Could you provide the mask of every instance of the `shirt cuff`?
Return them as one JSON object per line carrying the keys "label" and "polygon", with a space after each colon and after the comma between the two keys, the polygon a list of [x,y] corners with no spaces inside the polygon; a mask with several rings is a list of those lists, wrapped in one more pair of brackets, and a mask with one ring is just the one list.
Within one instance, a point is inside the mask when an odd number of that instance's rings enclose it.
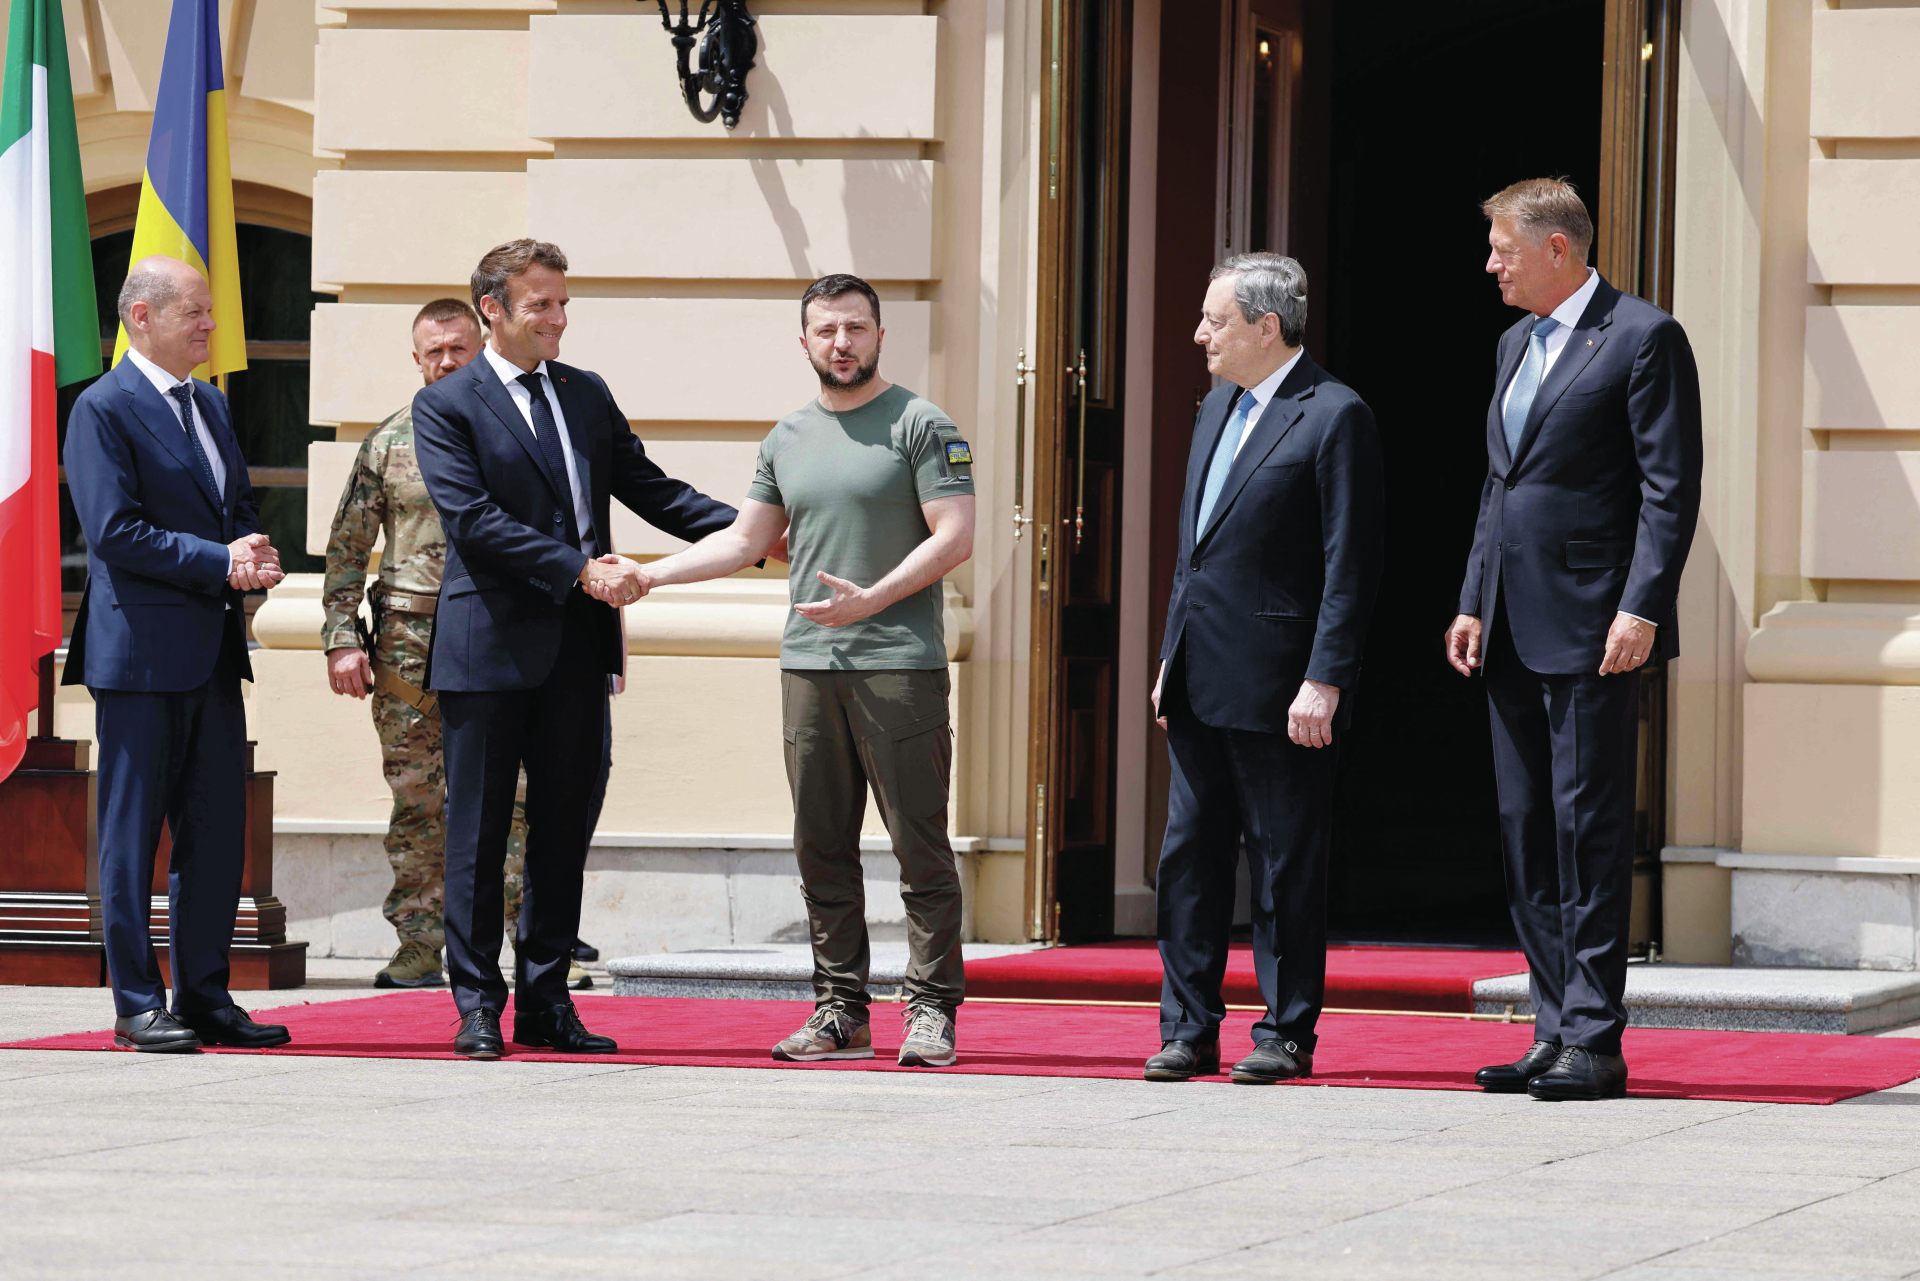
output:
{"label": "shirt cuff", "polygon": [[1625,616],[1647,624],[1648,626],[1657,628],[1658,624],[1651,620],[1627,611],[1617,611]]}

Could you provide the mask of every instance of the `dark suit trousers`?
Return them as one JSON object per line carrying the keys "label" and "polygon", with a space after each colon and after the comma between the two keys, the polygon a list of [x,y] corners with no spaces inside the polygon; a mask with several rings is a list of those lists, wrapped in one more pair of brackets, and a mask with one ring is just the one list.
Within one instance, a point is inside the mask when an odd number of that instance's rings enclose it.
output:
{"label": "dark suit trousers", "polygon": [[559,651],[547,681],[532,690],[440,693],[448,792],[444,913],[448,968],[456,1004],[463,1014],[484,1006],[502,1013],[508,990],[499,966],[503,909],[502,874],[519,770],[524,761],[527,779],[524,891],[516,938],[516,1010],[529,1014],[567,1002],[568,959],[578,931],[584,867],[592,832],[594,796],[606,758],[607,676],[593,633],[594,611],[609,608],[576,589],[569,592]]}
{"label": "dark suit trousers", "polygon": [[1521,946],[1529,962],[1536,1038],[1608,1054],[1619,1054],[1626,1017],[1624,1001],[1632,888],[1639,674],[1535,674],[1520,661],[1502,610],[1496,612],[1485,663],[1505,866],[1511,913]]}
{"label": "dark suit trousers", "polygon": [[1267,1014],[1252,1027],[1255,1042],[1278,1036],[1312,1052],[1325,988],[1327,886],[1336,749],[1299,747],[1284,735],[1214,728],[1199,721],[1187,701],[1183,654],[1175,654],[1162,695],[1172,769],[1168,825],[1157,875],[1158,936],[1164,971],[1161,1017],[1162,1040],[1202,1041],[1216,1037],[1225,1012],[1221,990],[1227,963],[1239,851],[1244,833],[1252,891],[1253,959]]}
{"label": "dark suit trousers", "polygon": [[229,955],[244,866],[246,729],[240,686],[240,629],[228,620],[221,652],[209,681],[191,691],[158,693],[93,689],[98,746],[97,823],[104,943],[117,1014],[123,1017],[166,1006],[166,993],[149,929],[154,864],[163,821],[172,835],[168,882],[170,959],[177,1012],[200,1013],[229,1007]]}

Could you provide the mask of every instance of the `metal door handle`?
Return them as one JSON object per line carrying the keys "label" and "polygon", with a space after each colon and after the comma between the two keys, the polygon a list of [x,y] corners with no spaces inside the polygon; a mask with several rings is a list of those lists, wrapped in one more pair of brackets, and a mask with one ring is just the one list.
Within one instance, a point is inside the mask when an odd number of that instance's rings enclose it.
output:
{"label": "metal door handle", "polygon": [[1022,539],[1025,526],[1033,522],[1024,514],[1024,443],[1025,427],[1026,375],[1033,370],[1025,364],[1023,347],[1019,350],[1016,366],[1016,416],[1014,495],[1014,537],[1017,542]]}
{"label": "metal door handle", "polygon": [[[1080,550],[1084,527],[1085,462],[1086,446],[1086,416],[1087,408],[1086,375],[1087,370],[1086,353],[1084,348],[1080,350],[1077,369],[1078,381],[1079,412],[1076,479],[1076,496],[1074,526],[1074,549],[1076,553]],[[1066,371],[1070,376],[1077,371],[1070,365]]]}

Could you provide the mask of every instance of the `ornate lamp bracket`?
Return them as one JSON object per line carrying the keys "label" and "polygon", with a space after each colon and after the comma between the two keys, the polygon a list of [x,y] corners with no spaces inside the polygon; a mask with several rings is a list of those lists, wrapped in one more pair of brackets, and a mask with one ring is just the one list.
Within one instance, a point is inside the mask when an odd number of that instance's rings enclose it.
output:
{"label": "ornate lamp bracket", "polygon": [[[698,121],[711,122],[718,116],[729,131],[738,125],[747,96],[745,82],[758,50],[754,19],[747,9],[746,0],[699,0],[697,17],[689,17],[689,0],[680,0],[677,23],[669,13],[670,0],[658,0],[663,27],[670,33],[677,53],[677,72],[689,111]],[[692,63],[696,37],[700,37],[697,70]]]}

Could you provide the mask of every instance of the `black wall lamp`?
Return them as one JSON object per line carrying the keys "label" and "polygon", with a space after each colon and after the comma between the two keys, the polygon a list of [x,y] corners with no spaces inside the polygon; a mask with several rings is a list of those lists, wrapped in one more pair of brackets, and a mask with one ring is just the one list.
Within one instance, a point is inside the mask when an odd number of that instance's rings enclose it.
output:
{"label": "black wall lamp", "polygon": [[[746,0],[699,0],[697,17],[689,17],[689,0],[680,0],[677,25],[669,13],[669,0],[658,0],[663,26],[672,37],[677,55],[677,71],[685,101],[692,115],[704,123],[719,117],[729,131],[737,126],[747,97],[745,82],[758,50],[755,20],[747,10]],[[693,68],[692,55],[697,37],[701,37],[697,71]],[[703,105],[703,94],[711,97]]]}

